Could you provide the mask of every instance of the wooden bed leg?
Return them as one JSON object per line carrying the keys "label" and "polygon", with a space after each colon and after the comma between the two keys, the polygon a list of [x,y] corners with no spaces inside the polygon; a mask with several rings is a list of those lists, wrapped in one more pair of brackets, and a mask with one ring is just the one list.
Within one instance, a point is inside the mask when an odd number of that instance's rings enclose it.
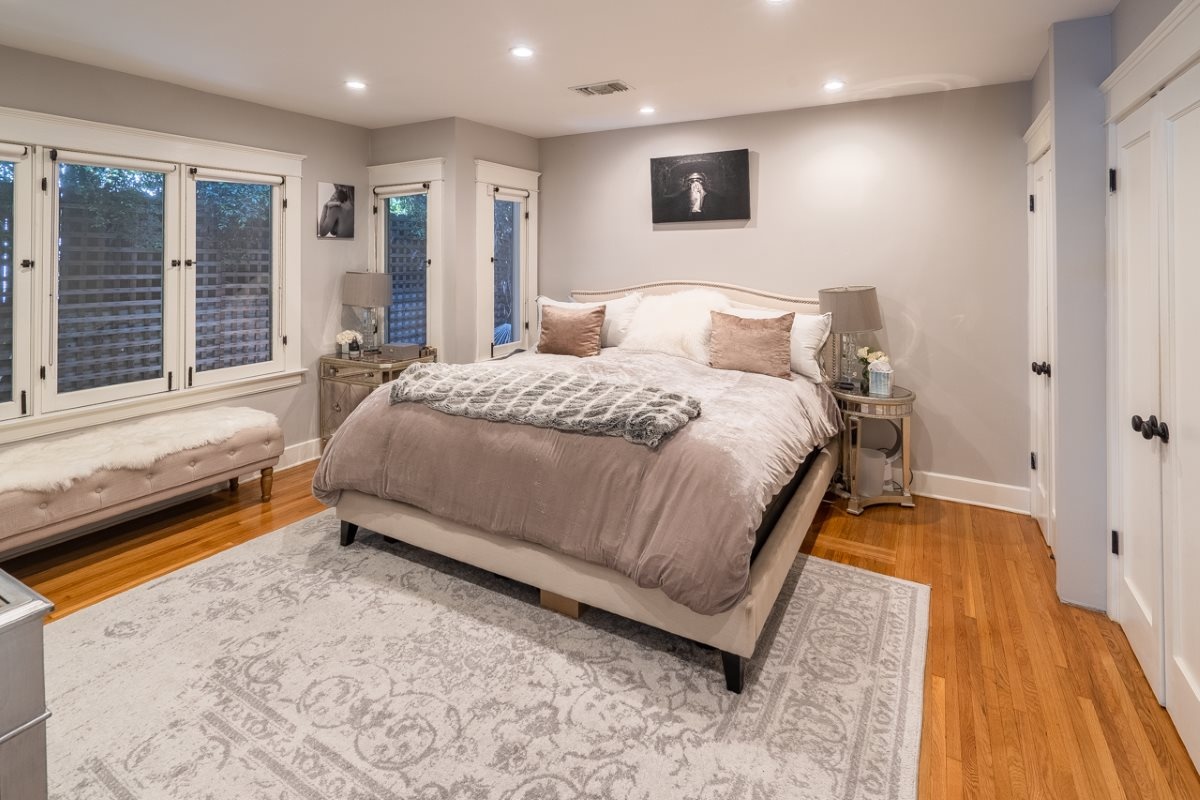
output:
{"label": "wooden bed leg", "polygon": [[273,484],[273,467],[268,467],[261,470],[261,475],[260,479],[262,494],[262,500],[265,502],[271,499]]}
{"label": "wooden bed leg", "polygon": [[578,601],[541,589],[540,594],[540,605],[545,608],[564,615],[573,619],[578,619],[582,613],[583,607]]}
{"label": "wooden bed leg", "polygon": [[239,482],[239,477],[234,477],[229,479],[228,485],[231,492],[235,492],[238,490]]}
{"label": "wooden bed leg", "polygon": [[739,694],[743,692],[745,672],[745,658],[725,651],[721,651],[723,665],[727,689],[731,692]]}
{"label": "wooden bed leg", "polygon": [[348,546],[354,543],[359,526],[344,520],[340,522],[340,542],[341,546]]}

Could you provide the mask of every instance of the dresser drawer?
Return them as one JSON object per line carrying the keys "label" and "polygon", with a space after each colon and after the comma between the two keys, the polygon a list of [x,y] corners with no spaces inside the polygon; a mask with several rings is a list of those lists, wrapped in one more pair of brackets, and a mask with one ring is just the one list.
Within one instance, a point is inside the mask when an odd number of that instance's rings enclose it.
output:
{"label": "dresser drawer", "polygon": [[45,721],[40,721],[0,744],[0,799],[5,800],[46,800],[48,793]]}
{"label": "dresser drawer", "polygon": [[377,387],[331,380],[325,380],[320,383],[320,402],[321,434],[322,438],[329,438],[360,403]]}

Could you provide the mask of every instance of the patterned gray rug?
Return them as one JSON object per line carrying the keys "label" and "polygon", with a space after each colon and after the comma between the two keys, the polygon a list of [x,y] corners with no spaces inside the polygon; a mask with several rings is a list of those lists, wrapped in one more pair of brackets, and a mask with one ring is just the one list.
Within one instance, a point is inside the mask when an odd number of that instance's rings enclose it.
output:
{"label": "patterned gray rug", "polygon": [[367,534],[352,548],[337,547],[337,523],[327,511],[50,624],[46,629],[52,797],[64,800],[363,800],[744,798],[748,799],[915,798],[929,597],[928,588],[811,558],[798,561],[750,667],[744,695],[726,693],[716,652],[592,609],[578,622],[540,609],[530,588]]}

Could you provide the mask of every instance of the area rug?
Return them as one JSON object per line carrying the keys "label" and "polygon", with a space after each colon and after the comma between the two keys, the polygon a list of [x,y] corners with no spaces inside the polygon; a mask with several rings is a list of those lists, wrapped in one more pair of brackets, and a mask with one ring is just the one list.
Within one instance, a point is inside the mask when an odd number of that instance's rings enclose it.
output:
{"label": "area rug", "polygon": [[338,547],[337,520],[328,511],[242,545],[52,623],[46,630],[51,796],[63,800],[459,800],[517,800],[719,798],[814,800],[916,797],[929,589],[814,558],[798,559],[750,666],[743,695],[726,692],[716,652],[594,609],[575,621],[541,609],[529,587],[369,534],[349,549]]}

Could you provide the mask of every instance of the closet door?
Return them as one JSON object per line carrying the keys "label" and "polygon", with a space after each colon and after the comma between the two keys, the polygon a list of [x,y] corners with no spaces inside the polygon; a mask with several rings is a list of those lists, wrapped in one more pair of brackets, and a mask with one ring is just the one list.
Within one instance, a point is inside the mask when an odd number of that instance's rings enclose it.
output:
{"label": "closet door", "polygon": [[1030,248],[1030,366],[1037,365],[1030,373],[1032,477],[1031,515],[1038,521],[1047,545],[1053,550],[1056,544],[1055,537],[1052,479],[1054,471],[1052,386],[1050,376],[1041,372],[1041,365],[1053,361],[1051,310],[1053,306],[1052,233],[1052,156],[1046,152],[1030,168],[1030,187],[1031,205],[1029,226]]}
{"label": "closet door", "polygon": [[1119,499],[1122,522],[1120,540],[1118,618],[1158,700],[1164,700],[1163,655],[1162,442],[1157,438],[1146,439],[1133,423],[1160,417],[1160,296],[1155,158],[1155,147],[1152,136],[1153,104],[1148,103],[1121,122],[1117,128],[1119,189],[1117,197],[1118,240],[1117,271],[1119,418],[1125,421],[1118,440],[1120,472]]}
{"label": "closet door", "polygon": [[1166,268],[1169,332],[1165,342],[1168,367],[1164,376],[1164,416],[1169,423],[1170,437],[1166,450],[1165,544],[1166,703],[1177,729],[1194,760],[1200,764],[1200,578],[1200,525],[1196,517],[1195,493],[1200,486],[1200,367],[1195,350],[1200,338],[1200,90],[1200,67],[1195,67],[1167,86],[1157,98],[1166,168]]}

